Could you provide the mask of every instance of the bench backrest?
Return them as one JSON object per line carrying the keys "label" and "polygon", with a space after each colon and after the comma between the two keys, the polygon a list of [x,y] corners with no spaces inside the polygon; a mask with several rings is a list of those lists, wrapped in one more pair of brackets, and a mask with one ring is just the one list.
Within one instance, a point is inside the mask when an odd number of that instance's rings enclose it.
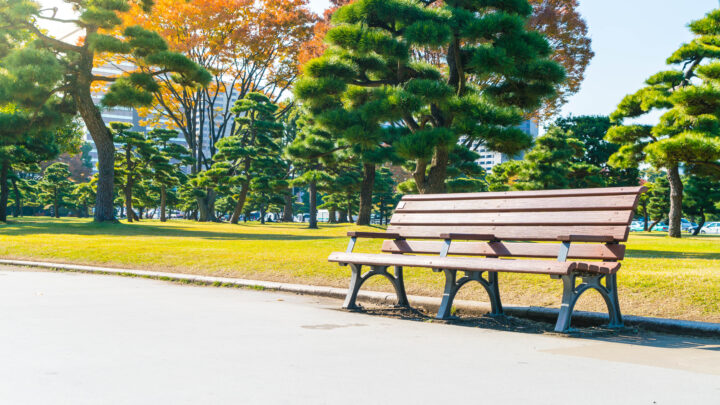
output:
{"label": "bench backrest", "polygon": [[[645,187],[620,187],[612,188],[447,194],[405,195],[398,205],[386,231],[397,233],[408,239],[438,239],[441,233],[462,233],[494,235],[503,242],[453,242],[448,254],[488,256],[556,257],[558,252],[557,244],[537,243],[523,243],[519,241],[556,241],[560,235],[576,235],[611,236],[618,241],[627,241],[630,225],[641,193],[645,191]],[[584,244],[572,244],[568,258],[582,259],[621,260],[626,248],[622,245]],[[443,245],[441,241],[400,240],[383,242],[383,251],[397,253],[438,253]]]}

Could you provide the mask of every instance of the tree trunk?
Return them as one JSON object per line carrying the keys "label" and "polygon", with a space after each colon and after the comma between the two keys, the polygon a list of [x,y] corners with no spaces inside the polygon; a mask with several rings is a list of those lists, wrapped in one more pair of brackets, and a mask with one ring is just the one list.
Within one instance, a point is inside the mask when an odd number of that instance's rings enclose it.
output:
{"label": "tree trunk", "polygon": [[9,161],[5,160],[2,164],[0,168],[0,222],[7,222],[7,208],[9,193],[8,179],[8,175],[10,168]]}
{"label": "tree trunk", "polygon": [[125,208],[127,215],[127,221],[132,223],[134,219],[134,212],[132,204],[132,180],[129,175],[124,189],[125,201]]}
{"label": "tree trunk", "polygon": [[233,224],[237,224],[239,221],[239,217],[242,212],[247,197],[249,185],[249,181],[247,178],[241,185],[241,190],[232,215],[230,222]]}
{"label": "tree trunk", "polygon": [[704,225],[706,221],[706,218],[704,210],[701,210],[700,215],[700,221],[694,231],[692,235],[694,236],[698,235],[701,229]]}
{"label": "tree trunk", "polygon": [[213,190],[207,190],[206,196],[201,198],[197,198],[199,214],[198,221],[201,222],[208,222],[215,221],[214,210],[214,204],[215,194]]}
{"label": "tree trunk", "polygon": [[317,216],[317,185],[315,179],[309,183],[309,213],[310,215],[309,220],[309,224],[308,229],[318,229]]}
{"label": "tree trunk", "polygon": [[658,220],[654,220],[649,226],[648,230],[652,231],[652,230],[657,224],[658,223],[662,220],[659,219]]}
{"label": "tree trunk", "polygon": [[349,222],[348,219],[348,215],[346,211],[345,210],[341,210],[337,213],[339,214],[338,223],[342,223]]}
{"label": "tree trunk", "polygon": [[357,225],[369,225],[372,209],[372,202],[374,182],[375,180],[376,168],[374,164],[370,163],[363,163],[363,176],[360,193],[360,201],[359,212],[357,221]]}
{"label": "tree trunk", "polygon": [[334,209],[329,209],[329,220],[328,218],[329,223],[333,224],[337,223],[336,212],[336,210]]}
{"label": "tree trunk", "polygon": [[284,196],[283,222],[293,222],[293,194],[289,194]]}
{"label": "tree trunk", "polygon": [[166,222],[167,218],[166,217],[167,195],[166,188],[163,184],[163,186],[161,186],[161,204],[160,221],[162,222]]}
{"label": "tree trunk", "polygon": [[265,224],[265,211],[266,210],[262,209],[260,211],[260,222],[261,224]]}
{"label": "tree trunk", "polygon": [[15,207],[13,215],[15,217],[22,216],[23,205],[22,204],[22,196],[17,185],[17,183],[16,178],[13,178],[12,183],[15,196]]}
{"label": "tree trunk", "polygon": [[678,166],[674,166],[670,168],[669,167],[667,175],[670,187],[670,198],[669,229],[669,236],[675,238],[681,238],[682,199],[683,193],[683,185],[680,176]]}
{"label": "tree trunk", "polygon": [[53,204],[54,216],[56,218],[60,218],[59,209],[59,198],[58,193],[60,192],[56,190],[54,194]]}
{"label": "tree trunk", "polygon": [[98,160],[98,175],[94,222],[115,221],[114,204],[114,160],[115,148],[112,135],[106,126],[99,110],[93,101],[90,90],[90,81],[92,65],[92,60],[84,60],[80,63],[85,64],[86,72],[79,77],[74,96],[79,112],[96,147]]}
{"label": "tree trunk", "polygon": [[436,148],[432,163],[424,189],[423,194],[427,194],[444,193],[446,189],[445,186],[445,181],[447,177],[447,169],[449,157],[449,148],[445,145],[441,145]]}

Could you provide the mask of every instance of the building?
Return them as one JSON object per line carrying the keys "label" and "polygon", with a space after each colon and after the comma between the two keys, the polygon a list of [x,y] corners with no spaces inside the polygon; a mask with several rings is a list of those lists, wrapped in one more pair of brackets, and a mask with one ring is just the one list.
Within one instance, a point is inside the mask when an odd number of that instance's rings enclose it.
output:
{"label": "building", "polygon": [[[524,152],[512,156],[498,152],[488,150],[488,149],[481,145],[476,151],[480,156],[478,163],[486,172],[490,172],[495,165],[511,160],[519,160],[524,156]],[[525,132],[531,135],[534,139],[538,136],[539,132],[538,124],[536,120],[526,120],[518,127]]]}

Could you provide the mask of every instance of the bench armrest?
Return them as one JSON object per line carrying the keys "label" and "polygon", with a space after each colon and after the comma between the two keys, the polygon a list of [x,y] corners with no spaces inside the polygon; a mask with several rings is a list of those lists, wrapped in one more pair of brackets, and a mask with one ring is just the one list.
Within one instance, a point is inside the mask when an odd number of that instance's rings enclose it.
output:
{"label": "bench armrest", "polygon": [[401,235],[397,233],[377,232],[348,231],[347,234],[348,237],[374,238],[387,239],[405,239]]}
{"label": "bench armrest", "polygon": [[494,235],[490,234],[480,234],[458,233],[442,233],[439,238],[446,239],[473,240],[496,241],[501,240]]}
{"label": "bench armrest", "polygon": [[599,235],[562,235],[557,237],[557,240],[565,242],[614,242],[617,240],[613,236]]}

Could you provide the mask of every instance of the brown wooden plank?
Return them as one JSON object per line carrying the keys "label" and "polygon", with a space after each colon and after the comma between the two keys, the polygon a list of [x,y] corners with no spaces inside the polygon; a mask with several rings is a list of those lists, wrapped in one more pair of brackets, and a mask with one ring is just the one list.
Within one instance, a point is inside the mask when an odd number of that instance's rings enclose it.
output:
{"label": "brown wooden plank", "polygon": [[444,268],[449,269],[475,271],[485,271],[544,274],[557,275],[566,275],[575,270],[609,274],[615,272],[619,267],[619,263],[592,262],[588,263],[582,262],[560,262],[549,260],[513,260],[489,258],[444,257],[383,254],[373,254],[334,252],[329,256],[328,261],[344,264],[351,263],[369,265],[421,267],[440,269]]}
{"label": "brown wooden plank", "polygon": [[646,191],[646,187],[616,187],[612,188],[565,189],[557,190],[512,191],[508,192],[459,193],[445,194],[423,194],[405,195],[402,200],[405,201],[430,200],[457,200],[480,199],[507,198],[549,197],[574,196],[605,196],[627,194],[638,194]]}
{"label": "brown wooden plank", "polygon": [[[459,213],[454,212],[441,214],[433,213],[395,213],[390,220],[391,225],[439,225],[450,227],[461,225],[524,225],[528,226],[561,225],[629,225],[634,214],[633,210],[615,210],[611,211],[580,211],[558,212],[545,212],[541,213],[533,212]],[[456,232],[456,229],[446,229],[446,232]],[[569,234],[565,231],[564,235]]]}
{"label": "brown wooden plank", "polygon": [[[457,242],[453,241],[447,254],[452,255],[479,256],[517,257],[548,258],[556,258],[560,247],[559,243],[492,242],[488,243],[474,242]],[[626,249],[624,245],[618,244],[607,245],[601,244],[579,244],[572,244],[569,251],[568,258],[573,259],[596,260],[606,260],[611,261],[623,259]],[[389,253],[430,254],[439,254],[443,245],[443,241],[417,240],[403,240],[399,241],[385,240],[382,246],[382,251]]]}
{"label": "brown wooden plank", "polygon": [[372,238],[377,238],[381,239],[390,238],[400,238],[400,234],[385,232],[372,232],[354,231],[350,231],[346,233],[348,237]]}
{"label": "brown wooden plank", "polygon": [[580,211],[603,210],[635,210],[638,194],[623,194],[600,197],[576,196],[515,198],[507,199],[476,199],[443,201],[431,200],[404,201],[397,205],[396,213],[425,212],[441,213],[446,212],[509,212],[530,211],[534,212],[549,211]]}
{"label": "brown wooden plank", "polygon": [[450,226],[444,225],[434,226],[400,225],[390,224],[386,231],[397,233],[406,238],[439,239],[441,234],[450,232],[459,233],[492,234],[504,241],[557,241],[558,236],[571,234],[586,235],[598,235],[611,236],[620,241],[626,241],[630,228],[626,225],[607,225],[589,226],[569,225],[547,226],[484,226],[480,225],[470,226]]}

